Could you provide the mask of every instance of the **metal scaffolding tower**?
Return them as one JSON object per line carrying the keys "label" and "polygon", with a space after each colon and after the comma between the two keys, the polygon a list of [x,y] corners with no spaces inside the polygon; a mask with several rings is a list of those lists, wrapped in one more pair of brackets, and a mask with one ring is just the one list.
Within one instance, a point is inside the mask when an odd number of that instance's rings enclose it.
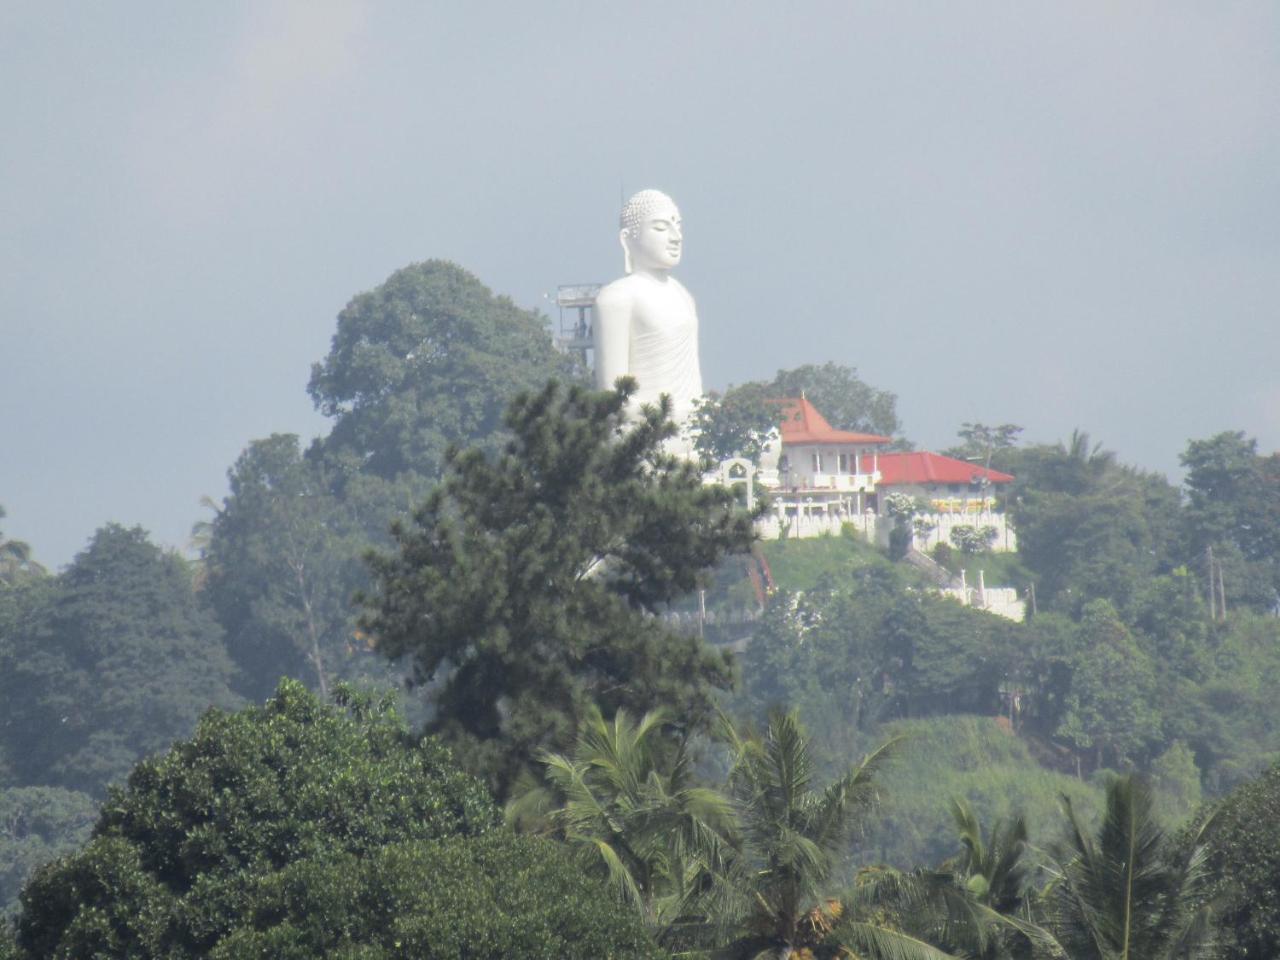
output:
{"label": "metal scaffolding tower", "polygon": [[595,298],[602,285],[596,284],[561,285],[557,289],[556,302],[559,312],[559,329],[554,338],[559,350],[576,354],[585,369],[591,370],[593,358],[593,332]]}

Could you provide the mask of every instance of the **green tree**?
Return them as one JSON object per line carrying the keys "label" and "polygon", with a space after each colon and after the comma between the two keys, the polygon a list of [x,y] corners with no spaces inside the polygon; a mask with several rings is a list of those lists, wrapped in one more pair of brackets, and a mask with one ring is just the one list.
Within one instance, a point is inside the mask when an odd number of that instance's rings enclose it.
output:
{"label": "green tree", "polygon": [[1036,577],[1038,607],[1076,614],[1091,599],[1108,599],[1126,616],[1147,577],[1174,567],[1178,550],[1179,494],[1163,477],[1116,464],[1115,455],[1090,442],[1089,435],[1075,431],[1067,444],[1035,446],[1007,452],[1006,462],[1017,477],[1007,497],[1017,531],[1020,556]]}
{"label": "green tree", "polygon": [[[433,739],[410,735],[392,709],[390,697],[377,700],[339,690],[346,709],[323,704],[296,681],[285,680],[268,703],[233,714],[209,712],[192,739],[134,769],[125,789],[113,792],[85,849],[39,871],[23,892],[18,934],[23,957],[76,956],[153,958],[312,957],[535,957],[540,934],[573,957],[654,955],[637,923],[609,919],[596,889],[575,878],[563,854],[545,841],[516,840],[500,829],[498,812],[481,784],[455,767],[446,748]],[[585,953],[567,943],[576,934],[584,936]]]}
{"label": "green tree", "polygon": [[256,885],[246,919],[207,955],[213,960],[238,960],[248,957],[294,960],[361,958],[365,960],[537,960],[551,956],[568,960],[659,960],[669,955],[654,944],[634,915],[619,908],[600,884],[582,873],[559,843],[495,831],[478,838],[451,838],[387,845],[362,858],[348,854],[290,864]]}
{"label": "green tree", "polygon": [[331,677],[351,674],[343,669],[355,648],[354,592],[368,581],[362,557],[369,542],[351,510],[332,493],[323,469],[302,456],[296,436],[280,434],[251,443],[229,473],[230,493],[215,515],[205,556],[205,592],[226,632],[228,649],[242,670],[242,689],[254,700],[269,694],[281,676],[304,677],[326,697]]}
{"label": "green tree", "polygon": [[696,781],[687,742],[672,744],[661,735],[664,714],[654,710],[635,722],[621,709],[610,722],[593,708],[584,720],[573,754],[545,754],[546,786],[533,788],[508,804],[508,819],[539,824],[574,847],[586,869],[608,881],[622,899],[634,906],[660,942],[673,946],[697,938],[695,928],[702,926],[698,898],[724,870],[736,828],[735,812],[727,796]]}
{"label": "green tree", "polygon": [[760,620],[754,626],[751,641],[741,656],[742,678],[734,704],[737,713],[763,723],[772,709],[794,703],[811,734],[811,747],[824,763],[859,756],[869,743],[867,739],[880,721],[892,718],[902,708],[892,684],[904,665],[892,647],[894,637],[885,625],[898,598],[897,571],[885,564],[854,572],[842,581],[830,575],[814,588],[796,593],[778,591],[769,597]]}
{"label": "green tree", "polygon": [[972,556],[987,551],[998,536],[998,531],[995,527],[988,525],[977,527],[973,525],[963,524],[954,526],[950,533],[950,538],[960,550],[964,554]]}
{"label": "green tree", "polygon": [[1024,907],[1032,890],[1032,869],[1025,856],[1028,852],[1028,830],[1024,818],[1016,816],[1006,821],[997,819],[986,837],[974,810],[961,800],[952,799],[951,810],[963,851],[954,866],[975,898],[1004,913],[1016,913]]}
{"label": "green tree", "polygon": [[790,370],[779,371],[769,386],[773,397],[798,397],[804,394],[836,429],[890,436],[896,435],[900,431],[895,394],[868,385],[859,378],[855,369],[830,362],[820,365],[806,365]]}
{"label": "green tree", "polygon": [[496,460],[473,448],[454,457],[443,484],[415,514],[413,525],[395,528],[398,553],[372,557],[376,588],[365,623],[384,655],[409,655],[418,682],[434,682],[435,729],[504,796],[538,749],[567,750],[591,702],[611,713],[622,707],[641,713],[665,705],[684,727],[696,728],[710,716],[713,691],[729,686],[729,656],[704,647],[698,638],[673,631],[654,615],[698,584],[700,575],[728,553],[746,551],[752,537],[750,516],[735,509],[730,491],[702,484],[697,467],[662,453],[662,442],[675,432],[665,410],[647,408],[635,424],[624,425],[624,408],[635,382],[623,380],[614,391],[597,393],[550,383],[538,394],[515,399],[505,421],[513,439]]}
{"label": "green tree", "polygon": [[889,539],[889,553],[891,558],[900,559],[908,553],[913,543],[915,528],[912,521],[916,515],[925,511],[923,502],[907,493],[892,492],[885,495],[884,502],[886,513],[894,520]]}
{"label": "green tree", "polygon": [[[43,568],[33,560],[30,545],[23,541],[6,539],[0,530],[0,589],[26,575],[44,573]],[[0,504],[0,520],[7,516],[4,507]]]}
{"label": "green tree", "polygon": [[1071,658],[1071,680],[1058,735],[1079,750],[1094,748],[1096,766],[1101,767],[1108,759],[1122,765],[1140,757],[1159,735],[1159,716],[1154,700],[1156,690],[1153,664],[1107,601],[1097,600],[1085,606],[1078,636],[1079,645]]}
{"label": "green tree", "polygon": [[5,703],[6,723],[0,731],[18,783],[55,785],[100,796],[107,784],[123,777],[140,757],[165,749],[175,738],[188,734],[205,708],[238,702],[227,686],[233,672],[217,624],[195,595],[184,561],[151,545],[142,529],[109,525],[99,530],[38,604],[29,609],[0,646],[8,649],[8,667],[0,676],[0,702]]}
{"label": "green tree", "polygon": [[9,914],[16,912],[20,888],[34,869],[60,856],[71,853],[87,839],[97,812],[97,805],[89,795],[53,787],[14,787],[0,790],[0,926]]}
{"label": "green tree", "polygon": [[1236,787],[1217,807],[1206,810],[1197,822],[1183,831],[1183,847],[1194,846],[1202,831],[1208,835],[1208,871],[1211,876],[1209,898],[1218,905],[1216,924],[1223,947],[1222,955],[1228,959],[1280,956],[1280,764],[1271,766],[1259,776]]}
{"label": "green tree", "polygon": [[979,422],[963,422],[957,433],[962,442],[961,446],[954,449],[948,454],[962,459],[981,460],[985,469],[990,469],[994,458],[998,458],[1002,452],[1016,446],[1018,435],[1024,430],[1021,426],[1010,423],[990,425]]}
{"label": "green tree", "polygon": [[984,471],[980,481],[983,487],[984,499],[991,495],[990,484],[988,477],[993,461],[1003,461],[1003,454],[1016,446],[1018,435],[1024,430],[1021,426],[1010,423],[989,425],[978,422],[964,422],[957,433],[962,441],[961,445],[945,452],[948,456],[983,463]]}
{"label": "green tree", "polygon": [[[1223,432],[1205,440],[1191,441],[1180,459],[1187,471],[1186,480],[1188,499],[1185,520],[1188,565],[1212,578],[1207,587],[1220,577],[1229,601],[1269,612],[1280,600],[1280,498],[1280,456],[1260,457],[1256,451],[1256,441],[1239,432]],[[1211,551],[1218,565],[1211,570],[1205,567],[1206,551]]]}
{"label": "green tree", "polygon": [[884,744],[823,789],[816,789],[814,766],[806,734],[795,713],[774,712],[763,735],[733,738],[734,761],[729,787],[741,810],[742,853],[721,885],[719,913],[724,929],[733,933],[729,944],[715,955],[727,958],[784,958],[805,950],[812,956],[868,955],[873,957],[936,958],[946,955],[886,922],[884,917],[866,914],[834,900],[834,873],[851,833],[877,800],[876,776],[896,749],[896,741]]}
{"label": "green tree", "polygon": [[[949,806],[961,846],[959,855],[944,863],[935,876],[924,875],[926,889],[938,888],[925,914],[926,926],[946,946],[981,958],[1002,958],[1041,955],[1065,959],[1063,952],[1054,949],[1052,938],[1032,917],[1037,869],[1032,860],[1027,823],[1021,815],[996,820],[989,833],[984,831],[974,810],[965,801],[953,798]],[[956,891],[946,889],[951,883],[960,888]]]}
{"label": "green tree", "polygon": [[539,388],[550,378],[573,378],[577,373],[569,357],[555,351],[544,316],[518,308],[509,298],[496,296],[474,276],[450,262],[431,260],[400,269],[375,290],[357,295],[340,314],[328,357],[313,366],[308,390],[319,410],[335,420],[330,434],[321,443],[323,454],[346,470],[392,479],[406,471],[434,478],[441,473],[449,446],[480,443],[495,451],[501,444],[502,415],[509,401],[520,392]]}
{"label": "green tree", "polygon": [[1204,901],[1206,878],[1203,846],[1196,843],[1185,853],[1159,828],[1149,788],[1136,777],[1118,777],[1107,788],[1106,813],[1095,837],[1064,797],[1069,839],[1055,850],[1050,867],[1052,878],[1045,893],[1049,927],[1072,960],[1126,960],[1139,957],[1164,960],[1213,956],[1210,913]]}
{"label": "green tree", "polygon": [[1200,807],[1202,798],[1201,779],[1194,754],[1184,742],[1176,740],[1151,763],[1151,782],[1155,790],[1157,811],[1163,823],[1173,827],[1181,824]]}
{"label": "green tree", "polygon": [[766,383],[753,382],[737,387],[731,386],[723,395],[712,392],[698,401],[692,421],[696,431],[695,444],[699,452],[715,462],[741,456],[757,463],[770,436],[776,436],[779,422],[779,408]]}
{"label": "green tree", "polygon": [[835,428],[892,437],[900,429],[894,394],[870,386],[861,380],[854,369],[832,363],[780,370],[772,380],[753,381],[730,387],[723,395],[711,394],[699,407],[694,419],[699,431],[698,450],[715,461],[739,455],[757,459],[769,434],[777,428],[780,418],[779,400],[806,396]]}

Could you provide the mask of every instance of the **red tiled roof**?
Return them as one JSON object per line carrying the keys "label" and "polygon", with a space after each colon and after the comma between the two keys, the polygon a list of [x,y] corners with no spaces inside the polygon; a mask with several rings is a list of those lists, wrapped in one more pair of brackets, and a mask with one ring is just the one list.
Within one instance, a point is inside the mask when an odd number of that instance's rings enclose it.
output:
{"label": "red tiled roof", "polygon": [[851,432],[834,429],[807,399],[803,397],[789,398],[778,401],[782,406],[783,417],[780,428],[782,444],[878,444],[891,442],[889,437]]}
{"label": "red tiled roof", "polygon": [[880,486],[977,483],[985,474],[991,484],[1001,484],[1013,481],[1014,476],[995,470],[986,470],[980,465],[929,452],[878,453],[878,467],[881,474]]}

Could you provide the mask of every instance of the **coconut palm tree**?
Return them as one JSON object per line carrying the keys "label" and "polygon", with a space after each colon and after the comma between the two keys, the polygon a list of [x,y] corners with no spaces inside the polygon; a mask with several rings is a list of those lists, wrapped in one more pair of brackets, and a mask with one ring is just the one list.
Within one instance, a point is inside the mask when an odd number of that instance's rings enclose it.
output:
{"label": "coconut palm tree", "polygon": [[663,737],[664,713],[653,710],[636,722],[622,709],[608,722],[594,706],[588,712],[572,755],[545,753],[546,785],[527,785],[507,806],[508,819],[516,825],[552,833],[577,848],[586,866],[606,877],[621,897],[636,907],[661,941],[671,944],[686,940],[704,923],[696,908],[697,896],[711,885],[713,876],[724,873],[735,826],[734,810],[726,795],[695,782],[686,743]]}
{"label": "coconut palm tree", "polygon": [[1085,827],[1067,797],[1063,801],[1068,823],[1068,840],[1056,850],[1049,864],[1051,880],[1044,894],[1048,924],[1059,942],[1073,960],[1187,960],[1214,956],[1209,906],[1205,902],[1204,847],[1197,844],[1189,855],[1180,854],[1155,820],[1150,789],[1138,777],[1126,776],[1115,779],[1107,788],[1105,816],[1095,838]]}
{"label": "coconut palm tree", "polygon": [[964,801],[955,797],[950,804],[962,852],[941,865],[939,873],[949,879],[928,901],[929,909],[920,911],[932,921],[929,925],[937,940],[962,949],[979,958],[1044,957],[1066,959],[1066,954],[1051,933],[1037,922],[1032,910],[1039,867],[1033,860],[1025,819],[1019,815],[995,822],[986,834],[973,809]]}
{"label": "coconut palm tree", "polygon": [[742,848],[723,883],[718,884],[716,910],[724,927],[736,932],[728,944],[713,955],[727,960],[859,956],[914,960],[935,960],[949,955],[905,931],[895,918],[878,909],[867,910],[868,901],[856,894],[844,901],[832,897],[833,872],[852,832],[878,799],[877,775],[899,748],[900,739],[888,741],[823,789],[818,789],[807,737],[795,713],[773,712],[764,735],[741,737],[729,731],[735,758],[729,784],[740,813]]}
{"label": "coconut palm tree", "polygon": [[1028,859],[1028,832],[1026,822],[1021,815],[997,821],[986,836],[977,817],[966,801],[954,797],[950,806],[962,850],[955,859],[945,864],[976,900],[1002,913],[1014,914],[1024,911],[1031,891],[1034,870]]}

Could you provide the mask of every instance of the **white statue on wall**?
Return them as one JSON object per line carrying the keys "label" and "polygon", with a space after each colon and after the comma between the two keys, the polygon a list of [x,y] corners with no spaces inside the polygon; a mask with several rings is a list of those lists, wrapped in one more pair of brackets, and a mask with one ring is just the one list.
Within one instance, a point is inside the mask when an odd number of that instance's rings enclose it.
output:
{"label": "white statue on wall", "polygon": [[678,425],[685,423],[703,392],[698,349],[698,321],[693,297],[669,272],[680,262],[682,251],[682,221],[677,207],[668,195],[656,190],[644,190],[631,197],[622,208],[620,237],[624,252],[626,276],[601,288],[595,303],[594,360],[596,383],[600,389],[610,389],[618,377],[630,374],[639,384],[632,401],[634,405],[656,403],[663,393],[672,399],[672,417]]}

